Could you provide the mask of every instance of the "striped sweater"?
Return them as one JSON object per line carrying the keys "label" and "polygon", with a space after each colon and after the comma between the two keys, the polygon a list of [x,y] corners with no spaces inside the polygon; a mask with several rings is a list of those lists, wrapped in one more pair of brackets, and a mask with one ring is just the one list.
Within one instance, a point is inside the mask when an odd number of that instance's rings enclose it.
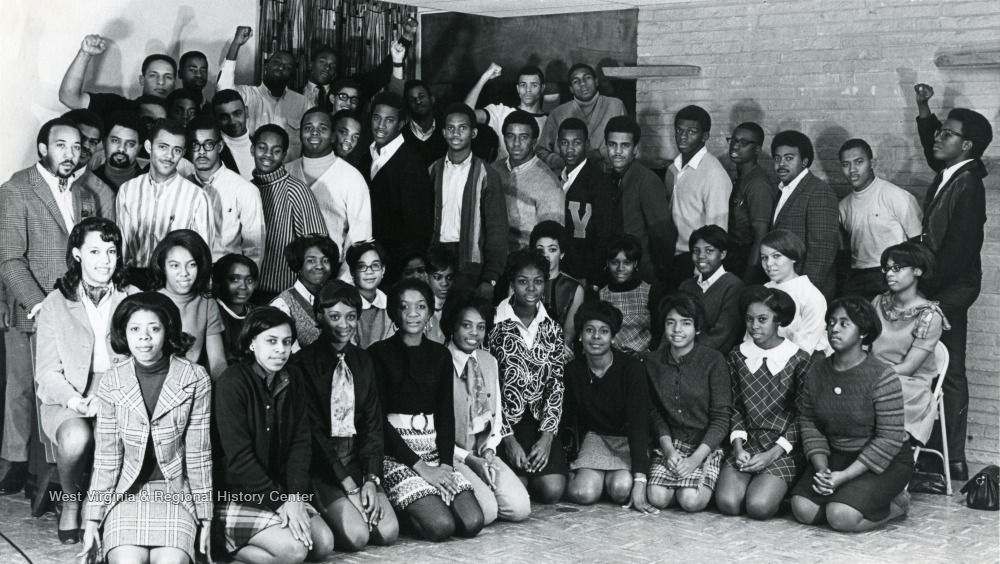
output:
{"label": "striped sweater", "polygon": [[833,368],[833,356],[814,363],[806,377],[800,412],[800,430],[805,455],[810,458],[816,454],[831,454],[831,449],[851,453],[859,453],[857,460],[876,474],[881,474],[900,450],[905,440],[903,401],[901,385],[896,375],[871,354],[861,364],[840,373]]}
{"label": "striped sweater", "polygon": [[284,291],[295,283],[296,274],[289,269],[283,255],[284,248],[297,237],[315,233],[327,235],[328,231],[318,203],[312,192],[299,180],[290,176],[283,166],[269,174],[259,174],[257,170],[253,171],[253,183],[260,189],[266,234],[264,253],[261,263],[258,290],[273,293]]}

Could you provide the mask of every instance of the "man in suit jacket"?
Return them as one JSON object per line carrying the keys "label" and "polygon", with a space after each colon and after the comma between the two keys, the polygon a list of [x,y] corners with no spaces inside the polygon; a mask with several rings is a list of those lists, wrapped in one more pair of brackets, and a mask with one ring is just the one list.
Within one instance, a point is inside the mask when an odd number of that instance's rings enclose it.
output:
{"label": "man in suit jacket", "polygon": [[406,257],[415,253],[426,253],[431,240],[433,225],[433,189],[423,158],[400,136],[407,118],[403,100],[393,93],[384,93],[374,97],[371,127],[374,140],[358,165],[370,188],[372,215],[372,235],[387,251],[387,278],[397,279]]}
{"label": "man in suit jacket", "polygon": [[822,293],[828,301],[833,300],[835,288],[835,273],[834,262],[840,239],[838,198],[831,188],[808,170],[814,159],[813,145],[807,136],[801,132],[789,130],[776,134],[771,145],[771,151],[775,161],[775,169],[780,181],[779,187],[780,195],[774,214],[772,229],[786,229],[797,235],[806,245],[807,253],[803,272]]}
{"label": "man in suit jacket", "polygon": [[565,220],[566,242],[565,256],[560,265],[560,269],[587,285],[593,286],[601,284],[606,262],[605,252],[609,243],[623,234],[623,217],[621,192],[610,180],[602,169],[604,163],[587,158],[590,144],[587,126],[581,119],[567,117],[558,128],[557,150],[567,166],[559,173],[565,195]]}
{"label": "man in suit jacket", "polygon": [[[924,83],[915,86],[919,115],[917,119],[918,131],[927,162],[938,174],[925,195],[923,225],[921,240],[935,254],[936,264],[931,276],[921,280],[921,289],[929,300],[937,300],[952,329],[943,333],[941,339],[950,352],[950,361],[943,385],[948,447],[952,478],[964,480],[968,478],[965,450],[969,394],[965,366],[969,309],[979,295],[982,279],[981,251],[984,240],[984,225],[986,221],[986,205],[983,179],[988,174],[981,159],[992,138],[992,126],[983,115],[965,108],[952,109],[944,124],[929,110],[928,102],[934,90]],[[936,431],[930,442],[940,442]]]}
{"label": "man in suit jacket", "polygon": [[115,192],[100,178],[91,171],[89,165],[96,152],[100,150],[105,127],[103,120],[93,111],[85,109],[78,109],[65,113],[63,117],[70,119],[77,125],[81,135],[81,148],[80,157],[70,181],[74,186],[79,185],[84,189],[92,192],[96,199],[98,206],[98,215],[115,221]]}
{"label": "man in suit jacket", "polygon": [[433,243],[450,248],[459,260],[453,292],[459,289],[476,289],[482,297],[491,297],[503,270],[507,255],[508,216],[502,181],[495,170],[472,153],[472,141],[476,137],[475,114],[471,107],[455,102],[445,111],[443,131],[448,145],[448,154],[431,165],[430,174],[434,189],[434,218]]}
{"label": "man in suit jacket", "polygon": [[53,290],[55,281],[67,271],[65,260],[68,236],[75,223],[83,218],[98,215],[98,202],[91,192],[71,183],[70,179],[80,159],[81,135],[76,123],[66,118],[57,118],[44,124],[37,137],[38,163],[13,175],[0,189],[0,273],[11,305],[12,329],[6,333],[7,371],[3,440],[0,454],[7,471],[0,478],[0,495],[16,493],[23,487],[27,473],[28,449],[36,414],[33,384],[33,372],[35,317],[47,294]]}

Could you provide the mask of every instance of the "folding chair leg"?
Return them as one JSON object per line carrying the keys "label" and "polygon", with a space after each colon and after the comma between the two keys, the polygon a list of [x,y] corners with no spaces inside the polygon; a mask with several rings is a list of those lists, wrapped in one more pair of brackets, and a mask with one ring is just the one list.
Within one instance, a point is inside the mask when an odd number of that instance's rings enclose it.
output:
{"label": "folding chair leg", "polygon": [[946,495],[951,496],[953,492],[950,469],[949,448],[948,444],[946,423],[943,400],[939,404],[939,420],[941,428],[941,439],[942,449],[943,469],[945,478],[946,490]]}

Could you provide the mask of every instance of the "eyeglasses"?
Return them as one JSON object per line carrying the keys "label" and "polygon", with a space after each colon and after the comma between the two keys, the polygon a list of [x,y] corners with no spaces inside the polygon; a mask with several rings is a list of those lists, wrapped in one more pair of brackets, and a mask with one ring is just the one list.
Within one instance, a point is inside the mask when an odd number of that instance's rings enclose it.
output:
{"label": "eyeglasses", "polygon": [[348,94],[344,93],[336,93],[332,95],[335,96],[338,101],[343,102],[349,102],[356,105],[360,102],[360,98],[357,96],[352,96]]}
{"label": "eyeglasses", "polygon": [[888,273],[890,270],[894,273],[899,273],[902,269],[910,267],[908,265],[894,264],[890,266],[884,266],[880,269],[884,273]]}
{"label": "eyeglasses", "polygon": [[935,139],[939,138],[943,140],[947,140],[952,137],[957,137],[965,139],[963,135],[950,129],[940,128],[935,131],[934,136]]}
{"label": "eyeglasses", "polygon": [[374,273],[377,273],[382,271],[384,267],[381,262],[375,262],[369,265],[361,264],[356,266],[356,271],[360,273],[364,273],[370,271]]}
{"label": "eyeglasses", "polygon": [[750,146],[757,144],[755,141],[751,140],[735,138],[736,137],[727,137],[726,141],[731,145],[729,146],[736,145],[741,149],[745,149]]}
{"label": "eyeglasses", "polygon": [[221,143],[221,141],[213,140],[207,140],[202,143],[195,141],[189,142],[188,147],[191,152],[196,153],[200,150],[204,149],[207,153],[215,150]]}

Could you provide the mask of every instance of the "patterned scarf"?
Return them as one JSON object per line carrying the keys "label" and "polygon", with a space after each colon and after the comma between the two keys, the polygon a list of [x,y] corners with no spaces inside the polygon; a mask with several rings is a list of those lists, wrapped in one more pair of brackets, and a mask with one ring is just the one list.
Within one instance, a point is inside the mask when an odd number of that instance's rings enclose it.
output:
{"label": "patterned scarf", "polygon": [[354,414],[355,402],[353,380],[353,376],[346,363],[344,353],[338,353],[338,363],[332,375],[330,400],[331,428],[331,437],[352,437],[357,433],[354,424]]}
{"label": "patterned scarf", "polygon": [[881,313],[884,319],[894,322],[899,321],[907,321],[919,317],[912,334],[915,338],[922,339],[926,338],[935,312],[942,317],[942,330],[950,330],[950,325],[939,306],[939,302],[929,301],[906,310],[900,310],[894,307],[891,292],[882,293],[879,303]]}
{"label": "patterned scarf", "polygon": [[470,404],[470,429],[483,429],[494,419],[491,412],[484,378],[475,356],[471,355],[466,364],[464,372],[461,378],[466,381],[469,397],[473,400]]}
{"label": "patterned scarf", "polygon": [[81,280],[80,282],[85,294],[96,307],[101,301],[111,290],[110,286],[98,287],[92,286]]}

